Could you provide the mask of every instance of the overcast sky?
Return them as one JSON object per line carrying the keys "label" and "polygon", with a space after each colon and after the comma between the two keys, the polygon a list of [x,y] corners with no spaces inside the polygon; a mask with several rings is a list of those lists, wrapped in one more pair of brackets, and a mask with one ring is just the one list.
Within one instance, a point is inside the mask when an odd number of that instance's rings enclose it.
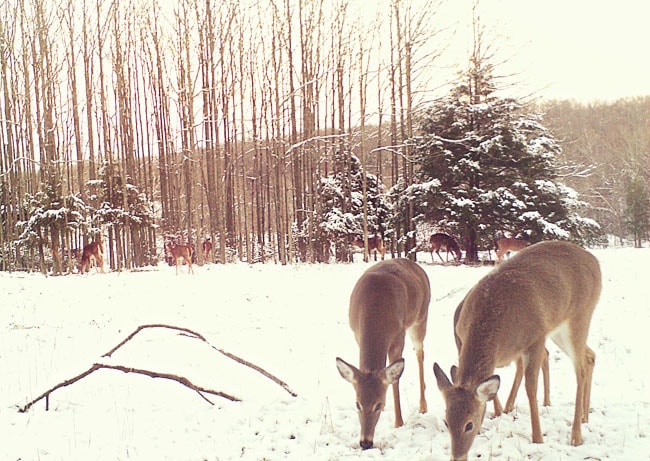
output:
{"label": "overcast sky", "polygon": [[[624,97],[650,95],[650,0],[481,0],[479,4],[481,21],[495,46],[499,48],[499,58],[508,60],[507,64],[497,68],[505,73],[516,72],[518,86],[528,85],[538,96],[551,99],[574,99],[585,102],[611,100]],[[443,17],[457,17],[455,45],[459,61],[464,65],[471,42],[471,10],[474,0],[450,0],[443,11]]]}

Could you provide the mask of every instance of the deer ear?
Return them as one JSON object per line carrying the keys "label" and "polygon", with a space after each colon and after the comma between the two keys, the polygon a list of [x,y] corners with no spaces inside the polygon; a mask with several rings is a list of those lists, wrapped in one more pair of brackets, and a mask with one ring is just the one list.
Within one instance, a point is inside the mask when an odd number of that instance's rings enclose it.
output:
{"label": "deer ear", "polygon": [[401,376],[404,370],[405,362],[402,357],[394,362],[386,368],[384,370],[385,375],[383,379],[386,384],[391,384],[398,380]]}
{"label": "deer ear", "polygon": [[438,387],[442,391],[452,387],[452,384],[447,376],[437,363],[434,363],[434,374],[436,378]]}
{"label": "deer ear", "polygon": [[451,379],[452,383],[456,383],[457,381],[458,367],[454,365],[453,365],[450,370]]}
{"label": "deer ear", "polygon": [[496,395],[500,386],[500,378],[498,375],[494,375],[489,378],[477,386],[476,393],[477,398],[482,402],[486,402],[492,400]]}
{"label": "deer ear", "polygon": [[336,365],[339,372],[342,377],[349,382],[353,384],[357,382],[357,377],[359,370],[353,366],[349,364],[340,358],[336,357]]}

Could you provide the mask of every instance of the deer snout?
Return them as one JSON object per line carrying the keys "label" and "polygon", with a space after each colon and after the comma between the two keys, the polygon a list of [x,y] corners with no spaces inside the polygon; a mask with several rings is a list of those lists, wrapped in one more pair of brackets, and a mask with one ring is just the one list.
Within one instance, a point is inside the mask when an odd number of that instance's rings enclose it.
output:
{"label": "deer snout", "polygon": [[373,444],[373,440],[362,440],[364,439],[360,440],[360,447],[364,450],[372,448]]}

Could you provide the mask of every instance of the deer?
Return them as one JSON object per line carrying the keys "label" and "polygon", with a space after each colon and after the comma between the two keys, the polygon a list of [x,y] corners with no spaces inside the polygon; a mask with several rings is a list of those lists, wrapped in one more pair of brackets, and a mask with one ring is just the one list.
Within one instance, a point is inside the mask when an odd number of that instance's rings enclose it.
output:
{"label": "deer", "polygon": [[[378,234],[373,236],[368,236],[368,253],[374,252],[375,261],[377,261],[377,252],[381,255],[382,262],[385,258],[385,254],[386,250],[382,236]],[[363,249],[364,247],[364,240],[363,236],[355,235],[352,241],[353,245]]]}
{"label": "deer", "polygon": [[500,385],[500,377],[494,373],[495,368],[504,366],[515,360],[521,361],[530,411],[533,443],[543,443],[536,395],[540,367],[545,357],[545,341],[548,336],[572,359],[576,376],[576,401],[571,433],[571,445],[582,445],[581,423],[588,421],[592,378],[596,353],[586,345],[590,322],[601,292],[602,278],[598,260],[588,251],[572,243],[561,241],[539,242],[519,252],[494,269],[469,290],[462,304],[455,327],[459,349],[458,367],[452,367],[450,380],[436,362],[433,371],[446,404],[445,421],[451,436],[452,460],[466,460],[468,452],[482,424],[486,403],[495,398]]}
{"label": "deer", "polygon": [[203,260],[206,262],[210,262],[212,258],[211,259],[212,251],[212,244],[211,237],[208,236],[203,240],[202,244]]}
{"label": "deer", "polygon": [[495,242],[495,252],[497,256],[497,262],[501,262],[505,257],[505,256],[521,250],[525,248],[531,244],[527,241],[519,238],[501,238]]}
{"label": "deer", "polygon": [[420,395],[419,408],[420,413],[427,413],[425,394],[423,341],[426,333],[428,310],[430,299],[430,285],[427,273],[416,263],[404,257],[380,262],[366,270],[358,280],[351,294],[349,306],[349,323],[359,347],[359,369],[337,357],[336,366],[341,376],[353,385],[356,395],[356,405],[360,422],[360,447],[365,450],[373,447],[375,428],[385,404],[388,386],[392,385],[396,428],[403,425],[400,402],[399,381],[406,363],[402,357],[407,331],[411,339],[418,363]]}
{"label": "deer", "polygon": [[170,241],[165,241],[165,248],[169,256],[171,256],[176,266],[176,276],[179,272],[179,267],[184,260],[188,266],[188,274],[190,273],[194,274],[192,266],[192,255],[193,251],[191,246],[188,245],[176,244]]}
{"label": "deer", "polygon": [[[504,413],[508,414],[514,410],[514,405],[523,376],[524,364],[523,360],[520,356],[516,361],[516,370],[512,388],[507,399],[505,408],[501,404],[497,394],[493,398],[494,409],[494,416],[500,416]],[[543,406],[550,406],[550,378],[549,355],[548,349],[545,348],[545,354],[541,366],[543,378],[544,392]],[[454,328],[454,335],[457,348],[459,352],[462,344],[456,328],[464,303],[464,299],[458,306],[454,314],[453,320]]]}
{"label": "deer", "polygon": [[84,246],[81,253],[80,270],[82,274],[90,271],[91,262],[94,261],[98,271],[104,274],[103,261],[103,255],[104,249],[101,237],[96,240]]}
{"label": "deer", "polygon": [[434,261],[434,251],[439,257],[442,263],[446,262],[442,258],[439,252],[442,250],[447,252],[447,263],[449,260],[449,253],[451,252],[456,261],[460,261],[462,256],[460,248],[455,238],[445,233],[436,233],[431,235],[429,239],[432,264]]}

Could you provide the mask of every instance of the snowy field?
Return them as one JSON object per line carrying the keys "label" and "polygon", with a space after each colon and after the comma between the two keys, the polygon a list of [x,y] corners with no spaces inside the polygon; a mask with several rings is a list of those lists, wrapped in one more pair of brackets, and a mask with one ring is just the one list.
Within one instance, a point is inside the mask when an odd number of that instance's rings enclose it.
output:
{"label": "snowy field", "polygon": [[[468,289],[490,268],[432,265],[428,253],[420,256],[433,288],[425,350],[428,414],[418,415],[417,366],[408,340],[404,355],[406,366],[401,385],[405,426],[394,429],[391,391],[375,434],[375,448],[365,451],[358,449],[359,431],[353,387],[339,376],[335,366],[336,355],[358,365],[358,349],[347,323],[348,298],[355,281],[369,265],[363,263],[289,266],[236,264],[196,267],[194,277],[164,264],[146,271],[49,277],[38,274],[0,273],[1,306],[0,311],[0,460],[351,460],[449,460],[451,444],[443,422],[444,405],[431,368],[435,359],[447,370],[457,360],[452,331],[452,313]],[[584,446],[569,446],[576,382],[569,358],[551,344],[551,407],[540,408],[544,444],[532,444],[528,404],[522,387],[514,413],[493,419],[491,403],[481,432],[470,451],[470,460],[650,460],[650,392],[647,355],[650,320],[650,249],[594,250],[603,270],[603,292],[591,325],[589,344],[597,354],[592,393],[590,423],[583,425]],[[213,405],[185,386],[173,381],[103,369],[52,393],[47,412],[43,400],[23,414],[17,409],[54,386],[85,371],[96,362],[183,376],[194,384],[240,397],[241,403],[207,395]],[[143,324],[166,324],[190,329],[204,336],[207,343],[169,329],[144,330],[108,358],[101,357]],[[211,345],[229,351],[261,367],[281,379],[298,394],[296,398],[270,380],[217,352]],[[501,399],[505,402],[515,368],[511,366],[498,371],[502,377]]]}

